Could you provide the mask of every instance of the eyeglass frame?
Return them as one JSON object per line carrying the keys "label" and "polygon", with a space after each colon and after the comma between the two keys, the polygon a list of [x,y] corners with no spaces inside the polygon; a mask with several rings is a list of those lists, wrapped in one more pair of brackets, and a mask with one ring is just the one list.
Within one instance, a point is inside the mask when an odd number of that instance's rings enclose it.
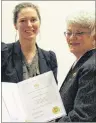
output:
{"label": "eyeglass frame", "polygon": [[[77,36],[81,36],[85,34],[90,34],[92,32],[79,32],[73,33],[69,32],[64,32],[65,37],[69,37],[67,36],[71,37],[72,35]],[[69,33],[69,35],[67,34]]]}

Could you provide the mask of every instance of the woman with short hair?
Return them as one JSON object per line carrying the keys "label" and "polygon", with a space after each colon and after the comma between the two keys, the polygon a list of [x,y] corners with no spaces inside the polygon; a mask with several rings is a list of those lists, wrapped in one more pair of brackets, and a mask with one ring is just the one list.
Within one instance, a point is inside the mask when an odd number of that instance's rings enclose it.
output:
{"label": "woman with short hair", "polygon": [[68,16],[66,20],[66,30],[64,33],[65,37],[69,47],[71,53],[72,53],[76,56],[76,60],[73,64],[62,85],[60,89],[60,93],[62,98],[63,104],[64,104],[67,115],[58,120],[58,122],[96,122],[96,33],[95,29],[96,29],[95,17],[95,13],[92,13],[88,11],[79,11]]}

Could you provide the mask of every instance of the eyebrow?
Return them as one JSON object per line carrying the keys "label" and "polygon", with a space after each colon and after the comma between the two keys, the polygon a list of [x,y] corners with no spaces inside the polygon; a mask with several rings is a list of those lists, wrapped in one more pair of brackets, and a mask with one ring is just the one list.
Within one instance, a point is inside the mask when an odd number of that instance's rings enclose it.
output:
{"label": "eyebrow", "polygon": [[31,16],[33,17],[23,17],[19,18],[20,20],[23,19],[29,19],[38,18],[35,16]]}
{"label": "eyebrow", "polygon": [[[75,30],[75,32],[82,32],[84,30],[79,29],[81,30]],[[72,32],[74,32],[72,30],[68,29],[66,30]]]}

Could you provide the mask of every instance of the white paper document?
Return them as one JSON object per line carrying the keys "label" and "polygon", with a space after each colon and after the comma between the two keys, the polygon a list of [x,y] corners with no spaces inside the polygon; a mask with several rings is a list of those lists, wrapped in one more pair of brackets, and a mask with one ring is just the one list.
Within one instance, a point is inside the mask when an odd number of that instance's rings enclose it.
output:
{"label": "white paper document", "polygon": [[53,75],[52,71],[50,71],[45,73],[29,79],[23,81],[18,83],[14,83],[2,82],[2,118],[2,122],[47,122],[56,119],[65,115],[66,115],[66,113],[61,99],[57,85]]}

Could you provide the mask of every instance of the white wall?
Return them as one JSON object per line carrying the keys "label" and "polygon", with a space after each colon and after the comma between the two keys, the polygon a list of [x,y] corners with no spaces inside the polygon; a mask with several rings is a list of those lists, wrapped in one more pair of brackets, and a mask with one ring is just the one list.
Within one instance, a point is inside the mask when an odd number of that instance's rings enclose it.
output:
{"label": "white wall", "polygon": [[[67,14],[73,11],[75,11],[79,9],[95,10],[95,1],[29,1],[36,4],[39,6],[42,20],[41,21],[41,32],[38,38],[37,42],[40,47],[47,50],[53,50],[56,54],[58,62],[58,75],[59,87],[60,87],[71,65],[75,59],[75,57],[70,53],[63,33],[64,31],[65,25],[64,21]],[[14,42],[15,40],[15,30],[13,24],[13,16],[12,12],[16,4],[17,4],[23,1],[2,1],[2,41],[5,42]]]}

